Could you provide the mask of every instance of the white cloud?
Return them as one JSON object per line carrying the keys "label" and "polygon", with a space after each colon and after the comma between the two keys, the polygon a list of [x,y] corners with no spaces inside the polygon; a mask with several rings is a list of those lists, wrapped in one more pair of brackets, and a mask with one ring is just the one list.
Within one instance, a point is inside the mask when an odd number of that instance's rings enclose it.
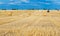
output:
{"label": "white cloud", "polygon": [[22,3],[20,2],[11,2],[7,4],[11,5],[17,5]]}
{"label": "white cloud", "polygon": [[7,4],[16,4],[12,2],[10,3]]}
{"label": "white cloud", "polygon": [[[18,0],[20,1],[10,2],[7,4],[15,5],[23,3],[23,2],[28,3],[29,3],[29,0]],[[11,0],[9,1],[13,1],[15,0]]]}
{"label": "white cloud", "polygon": [[21,0],[21,2],[29,3],[29,0]]}
{"label": "white cloud", "polygon": [[2,2],[0,2],[0,4],[5,4]]}
{"label": "white cloud", "polygon": [[45,4],[49,5],[51,3],[43,2],[37,2],[40,4]]}
{"label": "white cloud", "polygon": [[60,5],[60,2],[54,2],[54,4],[59,5]]}
{"label": "white cloud", "polygon": [[54,4],[59,5],[60,5],[60,0],[52,0],[51,2]]}
{"label": "white cloud", "polygon": [[50,3],[46,3],[44,4],[50,5]]}
{"label": "white cloud", "polygon": [[15,1],[13,0],[8,0],[11,1]]}

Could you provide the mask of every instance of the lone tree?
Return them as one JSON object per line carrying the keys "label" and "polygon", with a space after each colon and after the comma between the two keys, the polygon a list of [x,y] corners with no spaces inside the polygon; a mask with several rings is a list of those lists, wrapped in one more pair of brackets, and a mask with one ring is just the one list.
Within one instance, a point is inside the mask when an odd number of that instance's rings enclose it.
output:
{"label": "lone tree", "polygon": [[49,13],[50,12],[48,8],[47,12]]}

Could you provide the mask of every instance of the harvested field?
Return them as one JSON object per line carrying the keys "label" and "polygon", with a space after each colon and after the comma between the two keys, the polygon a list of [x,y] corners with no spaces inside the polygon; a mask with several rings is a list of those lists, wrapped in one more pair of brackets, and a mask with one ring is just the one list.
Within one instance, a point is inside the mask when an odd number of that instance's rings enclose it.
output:
{"label": "harvested field", "polygon": [[50,12],[48,14],[47,10],[12,10],[14,11],[10,10],[6,10],[8,11],[2,10],[0,10],[0,36],[60,36],[60,11],[54,10],[50,10]]}

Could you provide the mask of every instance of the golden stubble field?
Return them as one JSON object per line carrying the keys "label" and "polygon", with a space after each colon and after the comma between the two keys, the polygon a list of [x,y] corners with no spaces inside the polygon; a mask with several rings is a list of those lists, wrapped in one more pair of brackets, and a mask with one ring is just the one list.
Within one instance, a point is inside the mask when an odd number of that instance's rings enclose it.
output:
{"label": "golden stubble field", "polygon": [[48,10],[0,10],[0,36],[60,36],[60,9],[59,11],[55,10],[50,10],[49,14],[47,11]]}

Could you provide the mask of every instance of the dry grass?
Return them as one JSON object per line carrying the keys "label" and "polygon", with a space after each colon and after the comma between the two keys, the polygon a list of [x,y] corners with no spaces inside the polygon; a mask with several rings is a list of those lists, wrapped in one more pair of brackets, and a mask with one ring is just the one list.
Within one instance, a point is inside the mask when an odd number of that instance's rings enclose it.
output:
{"label": "dry grass", "polygon": [[50,13],[47,13],[47,10],[38,10],[40,11],[36,10],[15,10],[11,11],[13,10],[9,11],[11,10],[4,11],[6,10],[1,11],[3,10],[0,10],[0,36],[60,36],[60,11],[54,10],[50,10]]}

